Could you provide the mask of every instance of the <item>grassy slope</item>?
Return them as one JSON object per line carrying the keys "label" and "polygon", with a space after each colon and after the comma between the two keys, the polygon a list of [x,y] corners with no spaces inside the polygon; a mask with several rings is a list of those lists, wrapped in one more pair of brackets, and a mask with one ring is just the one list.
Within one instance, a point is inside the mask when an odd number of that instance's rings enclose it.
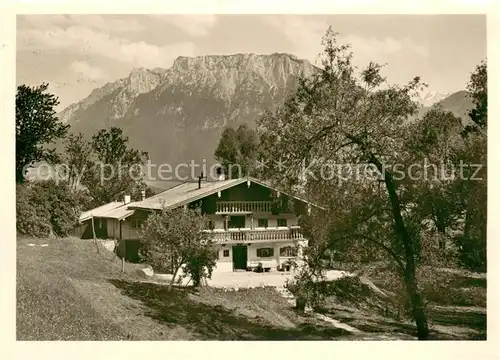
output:
{"label": "grassy slope", "polygon": [[[462,272],[450,272],[444,269],[433,271],[433,278],[422,278],[421,283],[426,302],[427,312],[431,333],[431,338],[443,340],[486,340],[486,278],[477,274]],[[370,274],[374,284],[385,291],[384,295],[374,291],[365,284],[355,278],[343,278],[327,285],[330,294],[322,311],[330,314],[337,319],[366,332],[373,333],[386,333],[415,335],[415,326],[393,295],[397,290],[393,283],[384,279],[384,269],[378,269]]]}
{"label": "grassy slope", "polygon": [[[194,291],[190,289],[174,289],[171,293],[162,285],[142,282],[134,275],[135,267],[127,263],[126,275],[121,275],[121,264],[113,254],[102,249],[98,255],[92,242],[75,239],[49,240],[18,239],[17,254],[17,340],[178,340],[214,339],[223,340],[252,339],[268,340],[305,339],[331,339],[346,335],[346,331],[329,327],[312,317],[297,315],[284,300],[272,289],[252,289],[236,292],[230,292],[209,288]],[[50,244],[46,247],[27,245],[31,243]]]}
{"label": "grassy slope", "polygon": [[[94,305],[91,293],[82,292],[81,285],[90,282],[94,284],[97,289],[104,292],[110,288],[105,279],[111,276],[120,276],[121,265],[102,248],[101,255],[97,255],[96,249],[92,243],[72,240],[18,239],[17,254],[17,336],[19,340],[115,340],[127,338],[127,333],[101,316]],[[46,247],[34,246],[27,246],[31,243],[40,244],[50,244]]]}
{"label": "grassy slope", "polygon": [[[232,292],[211,288],[203,288],[198,291],[185,288],[175,289],[170,293],[164,285],[144,282],[135,274],[136,265],[126,264],[126,274],[121,274],[121,263],[113,254],[103,249],[98,254],[92,242],[75,239],[18,239],[17,254],[17,340],[210,340],[235,340],[352,339],[369,338],[367,333],[360,337],[349,335],[343,330],[334,328],[312,316],[296,314],[288,303],[271,288],[248,289]],[[486,280],[463,275],[443,272],[434,276],[442,276],[431,284],[440,284],[441,288],[427,288],[428,313],[435,339],[484,339],[486,335]],[[414,324],[397,316],[398,311],[388,300],[365,285],[342,280],[335,282],[324,310],[335,318],[369,333],[390,334],[392,338],[407,338],[415,332]],[[387,284],[377,282],[377,276],[370,276],[378,286],[387,289]],[[31,243],[50,244],[46,247],[27,245]]]}

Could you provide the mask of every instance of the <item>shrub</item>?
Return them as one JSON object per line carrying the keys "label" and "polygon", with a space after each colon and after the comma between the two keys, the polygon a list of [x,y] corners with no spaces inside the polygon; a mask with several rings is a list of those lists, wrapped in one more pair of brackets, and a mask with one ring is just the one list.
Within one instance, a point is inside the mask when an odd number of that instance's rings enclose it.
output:
{"label": "shrub", "polygon": [[33,206],[30,201],[30,192],[26,185],[16,185],[16,226],[18,234],[27,236],[44,237],[51,235],[52,230],[47,209],[40,207]]}
{"label": "shrub", "polygon": [[323,290],[322,284],[326,279],[324,275],[321,271],[315,271],[311,268],[305,265],[295,277],[287,281],[285,286],[296,298],[296,308],[301,311],[305,311],[305,306],[309,305],[314,309],[318,309],[324,301],[327,294]]}
{"label": "shrub", "polygon": [[190,276],[194,286],[196,287],[200,285],[203,279],[211,278],[212,272],[216,264],[215,258],[213,254],[213,250],[210,244],[200,244],[200,246],[192,248],[191,251],[183,268],[183,272],[185,276]]}
{"label": "shrub", "polygon": [[179,270],[183,267],[184,275],[190,275],[195,286],[200,285],[203,278],[210,277],[215,263],[210,235],[203,231],[206,219],[195,210],[185,209],[168,210],[164,208],[160,211],[149,215],[142,229],[140,250],[139,254],[142,260],[152,266],[155,271],[164,272],[172,271],[173,275],[169,288],[172,288]]}
{"label": "shrub", "polygon": [[458,247],[458,256],[461,264],[466,268],[472,271],[485,272],[486,270],[486,239],[480,236],[470,236],[468,237],[464,236],[460,236],[455,239]]}
{"label": "shrub", "polygon": [[57,236],[68,236],[72,230],[78,223],[79,216],[81,207],[79,201],[79,196],[71,191],[66,184],[60,183],[53,180],[37,181],[22,185],[18,185],[16,195],[17,230],[20,234],[39,237],[46,236],[51,233]]}

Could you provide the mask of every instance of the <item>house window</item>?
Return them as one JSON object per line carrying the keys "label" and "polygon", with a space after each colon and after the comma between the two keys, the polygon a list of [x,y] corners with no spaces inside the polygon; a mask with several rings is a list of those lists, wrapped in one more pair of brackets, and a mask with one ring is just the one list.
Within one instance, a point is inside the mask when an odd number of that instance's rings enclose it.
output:
{"label": "house window", "polygon": [[258,219],[258,227],[261,228],[267,228],[268,226],[268,219],[264,218],[262,219]]}
{"label": "house window", "polygon": [[274,249],[272,248],[258,248],[256,252],[258,257],[267,258],[265,257],[270,257],[274,256]]}
{"label": "house window", "polygon": [[229,216],[229,220],[228,225],[229,228],[243,228],[245,227],[245,223],[246,217],[244,216]]}
{"label": "house window", "polygon": [[225,250],[223,250],[223,256],[225,257],[229,257],[229,250],[227,249]]}
{"label": "house window", "polygon": [[277,221],[277,226],[280,227],[287,227],[287,219],[282,218],[278,218]]}
{"label": "house window", "polygon": [[214,252],[214,259],[218,260],[219,258],[219,252],[220,251],[216,250]]}
{"label": "house window", "polygon": [[142,226],[143,220],[141,219],[131,219],[130,221],[131,225],[131,228],[138,229]]}
{"label": "house window", "polygon": [[296,248],[291,246],[286,246],[288,247],[284,247],[280,248],[280,256],[287,257],[293,257],[297,256],[297,250]]}

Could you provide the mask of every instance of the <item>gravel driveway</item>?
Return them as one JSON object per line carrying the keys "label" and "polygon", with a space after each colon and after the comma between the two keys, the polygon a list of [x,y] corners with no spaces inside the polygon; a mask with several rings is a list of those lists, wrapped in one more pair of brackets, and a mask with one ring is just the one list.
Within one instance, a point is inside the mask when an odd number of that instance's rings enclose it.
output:
{"label": "gravel driveway", "polygon": [[[286,273],[279,272],[269,273],[239,272],[233,272],[223,273],[221,272],[212,274],[212,279],[208,279],[208,285],[214,287],[232,287],[247,288],[263,286],[271,286],[280,287],[286,284],[287,279],[292,279],[296,273],[292,272]],[[328,280],[334,280],[346,275],[346,272],[334,270],[331,270],[327,272],[326,276]]]}

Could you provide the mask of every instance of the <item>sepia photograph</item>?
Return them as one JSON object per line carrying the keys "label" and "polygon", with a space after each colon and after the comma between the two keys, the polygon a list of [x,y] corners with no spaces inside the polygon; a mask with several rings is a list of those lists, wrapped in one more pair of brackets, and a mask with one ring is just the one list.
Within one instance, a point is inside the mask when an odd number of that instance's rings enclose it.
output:
{"label": "sepia photograph", "polygon": [[361,15],[357,14],[90,14],[17,14],[15,34],[15,197],[16,251],[16,340],[21,341],[313,340],[332,341],[486,341],[487,337],[487,126],[488,108],[486,14]]}

